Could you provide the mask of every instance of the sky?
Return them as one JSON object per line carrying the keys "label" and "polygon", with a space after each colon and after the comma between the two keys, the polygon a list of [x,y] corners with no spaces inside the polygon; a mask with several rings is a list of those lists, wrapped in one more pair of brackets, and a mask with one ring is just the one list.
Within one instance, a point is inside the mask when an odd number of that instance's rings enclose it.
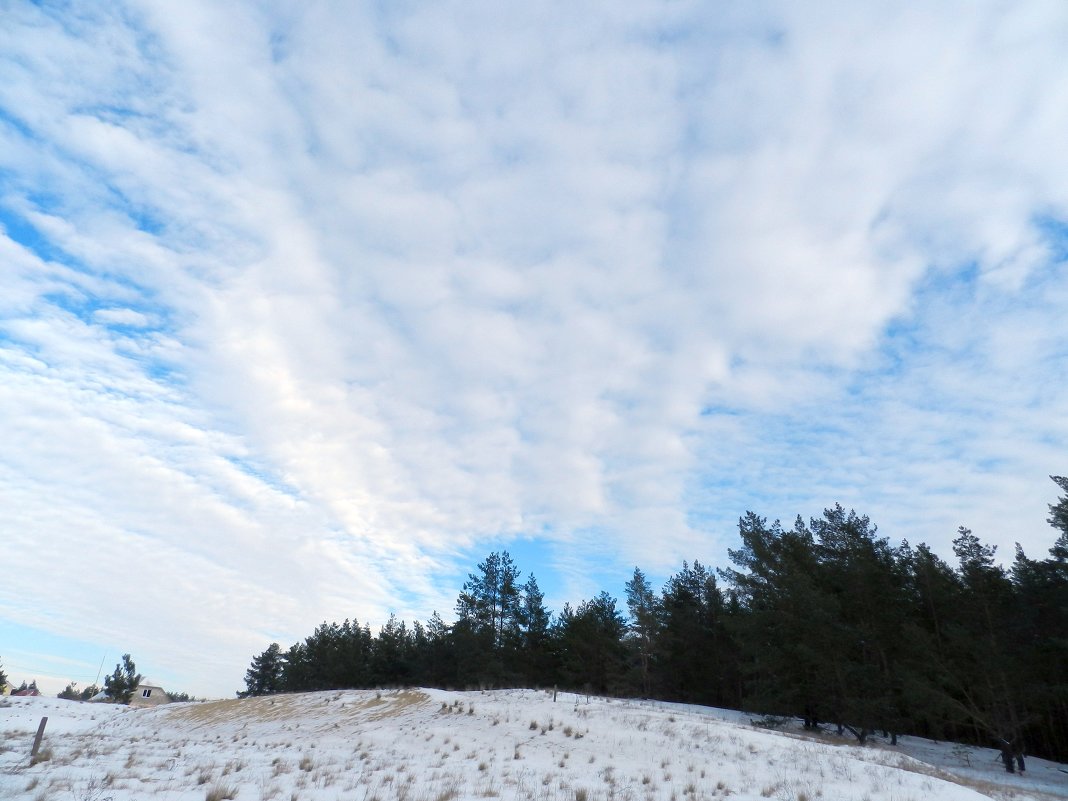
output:
{"label": "sky", "polygon": [[1068,81],[1068,6],[1062,0],[1003,2],[553,2],[40,2],[0,2],[0,559],[0,662],[12,679],[83,686],[131,652],[140,671],[173,690],[224,697],[241,688],[250,659],[273,641],[292,645],[322,621],[450,618],[463,580],[490,551],[509,550],[524,575],[533,571],[554,610],[607,590],[617,596],[636,565],[658,585],[688,560],[725,567],[745,511],[790,523],[838,503],[868,515],[890,541],[926,542],[946,558],[962,524],[1011,560],[1015,542],[1040,559],[1056,538],[1046,519],[1059,490],[1047,476],[1068,473]]}

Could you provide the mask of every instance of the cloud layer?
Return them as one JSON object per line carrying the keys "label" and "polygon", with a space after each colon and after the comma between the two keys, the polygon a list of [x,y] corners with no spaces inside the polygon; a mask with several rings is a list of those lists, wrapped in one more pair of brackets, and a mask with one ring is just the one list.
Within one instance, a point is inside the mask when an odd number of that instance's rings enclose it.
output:
{"label": "cloud layer", "polygon": [[656,576],[691,558],[722,564],[736,518],[747,509],[788,518],[840,501],[870,514],[888,536],[945,547],[960,523],[1008,550],[1016,539],[1037,556],[1053,541],[1044,519],[1068,442],[1063,329],[1068,243],[1068,86],[1050,79],[1068,67],[1068,11],[1058,2],[955,4],[912,10],[893,4],[534,3],[520,9],[485,3],[370,6],[140,2],[74,12],[24,4],[5,10],[0,39],[0,481],[4,544],[22,556],[0,568],[0,616],[33,628],[135,652],[150,670],[203,693],[235,690],[249,658],[273,638],[288,644],[321,620],[448,612],[472,554],[522,537],[539,543],[559,601],[601,589],[600,578],[640,564]]}

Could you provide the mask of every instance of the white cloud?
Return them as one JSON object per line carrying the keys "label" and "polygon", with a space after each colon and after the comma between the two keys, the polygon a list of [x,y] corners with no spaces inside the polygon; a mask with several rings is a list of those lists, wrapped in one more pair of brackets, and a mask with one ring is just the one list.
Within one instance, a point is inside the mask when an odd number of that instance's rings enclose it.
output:
{"label": "white cloud", "polygon": [[93,311],[93,316],[94,321],[112,325],[126,326],[134,328],[146,328],[154,326],[154,317],[129,308],[110,308]]}
{"label": "white cloud", "polygon": [[[217,654],[234,686],[258,639],[298,637],[323,618],[423,614],[451,606],[458,555],[518,535],[550,538],[563,583],[585,588],[592,564],[670,571],[684,558],[722,563],[733,520],[748,508],[771,515],[813,514],[838,499],[870,513],[889,535],[946,543],[959,522],[1003,543],[1018,536],[1037,552],[1065,437],[1057,329],[1067,305],[1050,261],[1064,249],[1038,221],[1068,218],[1068,158],[1058,140],[1068,121],[1067,90],[1047,78],[1063,70],[1068,16],[1059,3],[965,4],[907,10],[895,4],[754,5],[711,10],[699,4],[529,5],[503,16],[495,6],[280,11],[241,5],[144,3],[69,20],[21,8],[0,36],[0,142],[3,290],[0,294],[0,442],[9,533],[34,554],[19,579],[0,583],[0,607],[55,631],[77,629],[79,609],[94,608],[93,637],[107,638],[130,611],[187,634],[180,643],[140,632],[126,649],[169,657],[184,647]],[[131,570],[131,553],[158,555]]]}

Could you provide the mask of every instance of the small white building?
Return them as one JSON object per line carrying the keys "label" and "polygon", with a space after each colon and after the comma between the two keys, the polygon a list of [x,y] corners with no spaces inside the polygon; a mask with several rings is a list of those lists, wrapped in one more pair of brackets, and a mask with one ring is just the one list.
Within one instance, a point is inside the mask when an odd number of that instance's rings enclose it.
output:
{"label": "small white building", "polygon": [[139,684],[132,694],[129,705],[132,707],[152,707],[172,702],[167,693],[159,686],[150,682],[149,680],[143,679]]}

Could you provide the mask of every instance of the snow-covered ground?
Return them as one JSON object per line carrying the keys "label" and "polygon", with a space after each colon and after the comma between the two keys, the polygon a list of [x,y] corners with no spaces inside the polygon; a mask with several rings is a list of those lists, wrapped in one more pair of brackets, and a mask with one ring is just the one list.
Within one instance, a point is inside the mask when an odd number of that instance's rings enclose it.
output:
{"label": "snow-covered ground", "polygon": [[[0,699],[0,797],[33,801],[209,801],[232,797],[244,801],[461,801],[496,798],[502,801],[698,801],[702,799],[775,799],[779,801],[875,801],[1068,798],[1068,775],[1053,763],[1031,758],[1024,776],[1005,775],[994,751],[904,737],[895,749],[880,742],[861,748],[829,735],[808,737],[793,722],[777,730],[758,729],[741,713],[664,703],[593,698],[524,690],[457,693],[435,690],[341,691],[186,704],[141,710],[44,698]],[[35,765],[28,756],[41,716],[48,716],[44,743]]]}

